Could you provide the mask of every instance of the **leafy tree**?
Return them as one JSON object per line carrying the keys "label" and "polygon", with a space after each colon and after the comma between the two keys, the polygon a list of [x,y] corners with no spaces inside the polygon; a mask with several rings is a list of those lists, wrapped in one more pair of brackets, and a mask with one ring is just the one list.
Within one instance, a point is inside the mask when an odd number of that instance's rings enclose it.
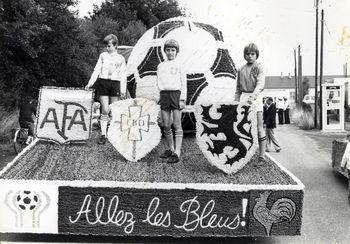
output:
{"label": "leafy tree", "polygon": [[308,77],[304,77],[302,83],[302,97],[303,97],[307,94],[309,94],[310,82],[309,78]]}
{"label": "leafy tree", "polygon": [[[102,20],[104,20],[105,25],[113,21],[117,22],[114,29],[109,29],[109,33],[113,32],[120,39],[120,43],[126,45],[134,45],[146,30],[162,21],[172,17],[175,17],[184,15],[184,11],[179,7],[177,1],[173,0],[107,0],[106,2],[102,3],[100,7],[95,6],[92,14],[90,17],[92,22],[97,22],[96,26],[100,25]],[[98,31],[94,28],[95,35],[103,38],[101,31]]]}
{"label": "leafy tree", "polygon": [[79,19],[76,13],[68,10],[77,3],[77,0],[0,0],[0,104],[10,109],[14,107],[21,97],[27,96],[36,97],[41,86],[54,86],[75,87],[85,85],[92,71],[102,47],[100,43],[104,36],[110,33],[117,34],[121,45],[135,45],[137,41],[147,29],[160,22],[171,17],[183,15],[182,11],[175,0],[108,0],[99,7],[95,7],[92,14],[89,18]]}
{"label": "leafy tree", "polygon": [[77,19],[75,14],[67,9],[77,3],[73,0],[62,0],[58,1],[50,0],[20,0],[16,1],[8,0],[4,0],[1,8],[0,37],[0,57],[3,61],[0,65],[0,94],[1,104],[10,107],[14,106],[21,96],[37,96],[40,87],[45,85],[64,86],[82,86],[88,78],[91,68],[91,64],[95,58],[97,51],[95,47],[96,38],[94,34],[81,28],[81,21]]}

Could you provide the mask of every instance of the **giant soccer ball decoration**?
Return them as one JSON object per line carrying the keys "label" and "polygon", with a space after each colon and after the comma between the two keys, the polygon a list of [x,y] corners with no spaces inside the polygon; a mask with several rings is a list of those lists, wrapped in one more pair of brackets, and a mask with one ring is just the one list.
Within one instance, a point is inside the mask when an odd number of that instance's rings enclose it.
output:
{"label": "giant soccer ball decoration", "polygon": [[[175,17],[162,22],[147,31],[139,40],[133,49],[128,61],[128,82],[136,83],[136,96],[158,101],[159,97],[159,92],[157,86],[157,68],[158,64],[167,58],[163,50],[165,41],[169,39],[174,39],[178,41],[180,48],[177,58],[181,60],[184,69],[187,75],[187,99],[185,112],[190,112],[194,111],[194,105],[204,103],[233,102],[236,86],[236,77],[237,71],[234,63],[227,48],[221,31],[214,26],[183,17]],[[187,114],[190,120],[194,120],[194,116]]]}

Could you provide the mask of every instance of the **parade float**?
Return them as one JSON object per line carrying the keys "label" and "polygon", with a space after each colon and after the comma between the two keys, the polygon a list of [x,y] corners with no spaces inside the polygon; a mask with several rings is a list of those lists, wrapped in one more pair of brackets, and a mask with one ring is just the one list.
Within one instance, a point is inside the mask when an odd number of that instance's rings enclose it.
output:
{"label": "parade float", "polygon": [[[300,235],[304,192],[304,185],[291,173],[267,153],[267,161],[259,161],[257,151],[256,113],[253,107],[245,102],[238,103],[232,101],[235,88],[236,68],[223,39],[221,31],[211,25],[182,18],[177,18],[162,22],[146,32],[136,45],[129,58],[129,82],[136,83],[136,97],[117,102],[111,105],[111,117],[107,144],[97,145],[98,132],[91,130],[93,91],[70,88],[43,87],[40,92],[36,128],[37,139],[26,148],[0,172],[0,232],[15,233],[40,233],[85,235],[132,236],[213,237],[294,235]],[[196,136],[186,136],[183,142],[181,160],[178,164],[168,164],[158,157],[166,149],[159,125],[159,108],[155,82],[157,65],[164,60],[163,45],[167,38],[177,39],[180,45],[179,57],[185,64],[188,82],[186,116],[196,127]]]}

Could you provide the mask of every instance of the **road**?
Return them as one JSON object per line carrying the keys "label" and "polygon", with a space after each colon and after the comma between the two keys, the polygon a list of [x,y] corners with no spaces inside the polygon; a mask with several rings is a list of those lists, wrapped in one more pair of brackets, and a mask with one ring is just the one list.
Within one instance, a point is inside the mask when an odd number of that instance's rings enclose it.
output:
{"label": "road", "polygon": [[278,128],[277,133],[277,137],[280,143],[285,149],[278,154],[273,152],[272,156],[281,163],[301,180],[305,186],[304,207],[303,212],[302,235],[299,237],[285,238],[277,238],[278,243],[350,243],[350,206],[347,199],[348,193],[347,180],[343,177],[335,173],[331,170],[331,143],[334,138],[346,137],[344,135],[338,136],[339,135],[330,136],[316,131],[310,132],[297,129],[295,126],[283,125]]}
{"label": "road", "polygon": [[344,177],[333,172],[331,168],[331,141],[337,138],[344,138],[345,134],[327,134],[317,131],[304,131],[299,129],[293,125],[281,125],[276,130],[276,135],[282,147],[282,151],[278,153],[271,152],[272,156],[300,179],[305,184],[305,191],[303,213],[303,219],[301,236],[285,237],[287,236],[264,238],[229,238],[221,239],[209,238],[203,239],[199,238],[185,239],[151,238],[146,240],[141,238],[122,238],[81,236],[10,234],[0,234],[0,240],[7,241],[22,241],[43,242],[47,241],[54,242],[77,242],[84,243],[88,242],[121,243],[257,243],[261,244],[266,243],[309,243],[341,244],[344,243],[350,243],[350,205],[347,199],[348,194],[347,181]]}

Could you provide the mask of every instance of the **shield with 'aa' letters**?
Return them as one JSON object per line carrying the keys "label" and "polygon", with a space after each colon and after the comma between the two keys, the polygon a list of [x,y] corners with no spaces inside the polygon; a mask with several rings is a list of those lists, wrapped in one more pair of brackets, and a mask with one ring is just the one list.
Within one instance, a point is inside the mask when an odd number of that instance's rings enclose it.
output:
{"label": "shield with 'aa' letters", "polygon": [[236,102],[231,104],[204,104],[196,106],[195,117],[196,115],[196,131],[197,143],[203,153],[210,163],[226,173],[229,174],[235,173],[246,165],[255,153],[257,149],[258,144],[256,120],[256,111],[249,104],[244,102],[240,103]]}
{"label": "shield with 'aa' letters", "polygon": [[112,120],[108,132],[108,139],[123,157],[130,161],[136,161],[147,155],[149,152],[159,144],[161,137],[161,131],[157,122],[157,118],[160,111],[159,105],[157,105],[154,101],[142,98],[137,98],[135,99],[130,99],[118,101],[110,105],[112,116]]}

